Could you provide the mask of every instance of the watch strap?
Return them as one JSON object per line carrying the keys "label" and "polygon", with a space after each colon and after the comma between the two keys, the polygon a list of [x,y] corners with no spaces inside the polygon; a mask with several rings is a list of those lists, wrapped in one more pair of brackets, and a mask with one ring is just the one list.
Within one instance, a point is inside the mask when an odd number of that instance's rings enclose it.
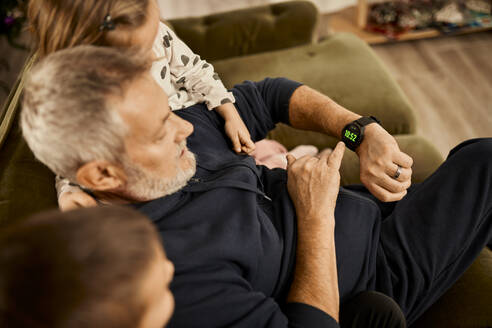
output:
{"label": "watch strap", "polygon": [[361,126],[365,126],[372,123],[376,123],[380,124],[380,122],[376,117],[372,116],[364,116],[355,121],[356,122]]}

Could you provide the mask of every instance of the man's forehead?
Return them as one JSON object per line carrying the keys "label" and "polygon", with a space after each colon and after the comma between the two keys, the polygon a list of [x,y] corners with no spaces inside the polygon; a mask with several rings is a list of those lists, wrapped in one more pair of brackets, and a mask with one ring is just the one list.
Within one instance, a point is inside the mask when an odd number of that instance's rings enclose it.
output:
{"label": "man's forehead", "polygon": [[127,87],[123,96],[116,99],[114,104],[118,112],[121,117],[129,127],[132,132],[141,135],[151,135],[162,125],[162,121],[170,114],[170,110],[167,104],[167,98],[164,92],[152,78],[146,76],[130,82]]}

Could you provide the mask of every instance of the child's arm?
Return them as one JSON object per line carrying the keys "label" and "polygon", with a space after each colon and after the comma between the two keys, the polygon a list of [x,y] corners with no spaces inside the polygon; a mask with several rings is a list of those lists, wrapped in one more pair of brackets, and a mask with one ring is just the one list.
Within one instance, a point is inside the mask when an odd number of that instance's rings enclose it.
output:
{"label": "child's arm", "polygon": [[68,179],[63,179],[57,175],[55,184],[57,192],[58,201],[59,207],[62,211],[66,211],[79,208],[92,207],[97,205],[97,203],[93,197],[83,191],[79,187],[71,185]]}
{"label": "child's arm", "polygon": [[225,131],[228,136],[231,140],[233,145],[233,148],[236,153],[244,152],[249,154],[255,150],[255,145],[251,139],[249,132],[243,121],[240,116],[235,107],[232,103],[227,103],[217,107],[216,110],[225,120]]}
{"label": "child's arm", "polygon": [[246,127],[233,104],[235,101],[233,94],[226,89],[212,65],[203,60],[197,55],[166,26],[162,24],[160,33],[163,35],[163,42],[164,50],[169,61],[169,65],[171,74],[171,81],[175,86],[181,90],[185,90],[197,102],[204,102],[210,110],[215,109],[225,120],[225,129],[226,133],[232,141],[234,149],[238,153],[242,151],[248,153],[252,152],[255,148],[254,144]]}

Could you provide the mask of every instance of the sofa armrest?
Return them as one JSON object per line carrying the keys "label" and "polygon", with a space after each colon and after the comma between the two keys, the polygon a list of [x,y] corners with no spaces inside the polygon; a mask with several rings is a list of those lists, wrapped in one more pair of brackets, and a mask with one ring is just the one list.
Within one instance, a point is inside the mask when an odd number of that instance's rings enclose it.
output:
{"label": "sofa armrest", "polygon": [[169,21],[177,34],[192,50],[208,61],[251,54],[292,47],[313,42],[315,29],[318,21],[318,11],[314,4],[308,1],[290,1],[281,3],[268,5],[193,18],[176,19]]}

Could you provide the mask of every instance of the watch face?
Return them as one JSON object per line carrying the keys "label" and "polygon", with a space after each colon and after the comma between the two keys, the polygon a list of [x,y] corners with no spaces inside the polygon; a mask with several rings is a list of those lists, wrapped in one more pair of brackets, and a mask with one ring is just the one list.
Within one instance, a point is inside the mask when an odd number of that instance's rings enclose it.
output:
{"label": "watch face", "polygon": [[355,144],[357,144],[361,134],[360,128],[356,125],[354,124],[350,124],[344,129],[343,133],[343,137],[347,140]]}

